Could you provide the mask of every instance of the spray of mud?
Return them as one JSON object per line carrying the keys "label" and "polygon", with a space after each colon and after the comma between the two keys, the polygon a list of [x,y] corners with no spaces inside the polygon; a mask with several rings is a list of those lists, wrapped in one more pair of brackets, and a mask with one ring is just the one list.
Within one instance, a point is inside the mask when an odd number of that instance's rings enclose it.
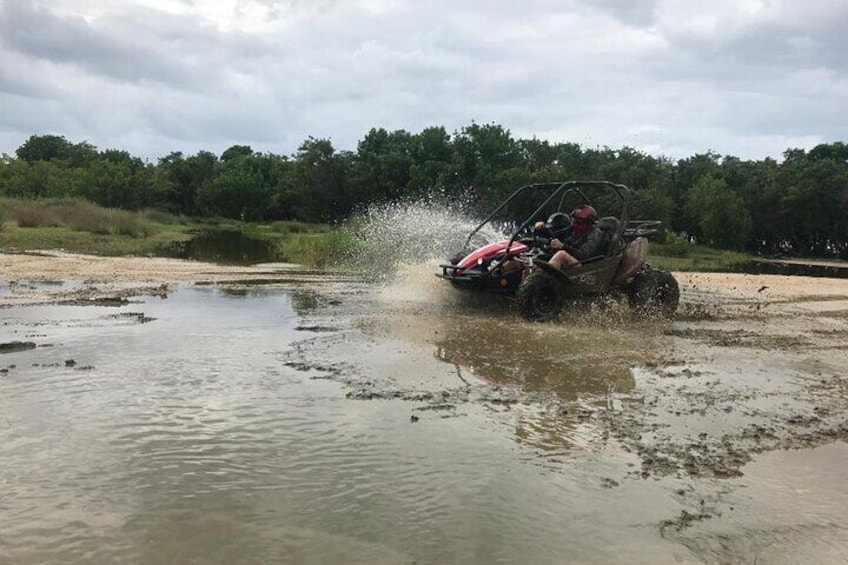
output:
{"label": "spray of mud", "polygon": [[[392,280],[404,267],[428,263],[435,264],[446,261],[455,254],[462,250],[471,231],[479,224],[480,220],[467,212],[469,206],[464,202],[438,197],[425,197],[417,200],[375,204],[348,219],[342,227],[355,241],[354,249],[348,258],[351,266],[379,281]],[[487,225],[476,234],[468,246],[476,247],[503,238],[505,234],[497,232]]]}
{"label": "spray of mud", "polygon": [[444,281],[435,276],[439,269],[439,264],[444,263],[466,247],[476,247],[506,237],[487,224],[467,243],[469,235],[479,224],[481,219],[468,212],[468,203],[439,196],[429,196],[418,199],[371,205],[345,222],[343,229],[355,243],[347,258],[348,265],[378,285],[380,297],[384,307],[391,310],[402,310],[455,308],[462,303],[457,291]]}

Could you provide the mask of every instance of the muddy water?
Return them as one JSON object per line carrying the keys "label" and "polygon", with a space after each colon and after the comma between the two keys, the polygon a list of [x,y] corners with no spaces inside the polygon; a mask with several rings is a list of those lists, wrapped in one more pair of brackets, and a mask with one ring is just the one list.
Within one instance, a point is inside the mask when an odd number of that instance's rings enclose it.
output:
{"label": "muddy water", "polygon": [[519,322],[507,305],[459,297],[434,284],[383,286],[328,280],[320,285],[181,286],[164,298],[145,297],[120,306],[32,306],[3,309],[2,342],[27,341],[37,346],[0,357],[0,563],[636,563],[842,563],[848,553],[848,488],[844,479],[848,453],[844,438],[844,389],[817,379],[836,368],[812,359],[750,347],[728,348],[698,341],[718,330],[689,322],[637,322],[617,303],[572,313],[567,323],[535,326]]}

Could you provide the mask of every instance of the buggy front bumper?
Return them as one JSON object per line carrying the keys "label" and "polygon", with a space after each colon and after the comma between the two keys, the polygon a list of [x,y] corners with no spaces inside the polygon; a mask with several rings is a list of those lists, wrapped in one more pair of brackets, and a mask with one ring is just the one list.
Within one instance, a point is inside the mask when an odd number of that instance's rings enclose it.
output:
{"label": "buggy front bumper", "polygon": [[455,286],[459,288],[488,292],[510,294],[515,292],[521,279],[521,272],[515,272],[507,274],[497,270],[491,272],[475,268],[464,268],[453,265],[439,265],[443,272],[435,275],[450,282]]}

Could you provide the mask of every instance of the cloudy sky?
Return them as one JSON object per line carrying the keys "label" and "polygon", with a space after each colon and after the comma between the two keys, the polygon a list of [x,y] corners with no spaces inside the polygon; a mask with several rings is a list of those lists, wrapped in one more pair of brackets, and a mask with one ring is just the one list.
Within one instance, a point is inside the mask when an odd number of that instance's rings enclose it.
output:
{"label": "cloudy sky", "polygon": [[654,155],[684,157],[708,151],[752,159],[779,157],[787,147],[809,148],[821,142],[848,141],[848,0],[827,0],[475,0],[0,0],[0,153],[12,153],[31,134],[56,133],[76,142],[86,140],[101,149],[119,148],[152,160],[177,150],[189,154],[204,149],[218,153],[234,144],[248,144],[256,150],[291,155],[306,137],[330,138],[338,149],[352,149],[372,126],[416,132],[438,124],[453,132],[474,122],[502,124],[517,137],[576,142],[587,147],[634,147]]}

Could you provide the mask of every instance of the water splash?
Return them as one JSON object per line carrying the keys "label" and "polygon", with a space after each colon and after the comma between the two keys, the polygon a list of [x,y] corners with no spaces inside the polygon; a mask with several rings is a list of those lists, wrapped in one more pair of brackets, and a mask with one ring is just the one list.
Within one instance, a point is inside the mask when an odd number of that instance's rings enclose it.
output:
{"label": "water splash", "polygon": [[[355,250],[349,258],[353,266],[379,280],[387,280],[394,277],[405,266],[428,264],[436,265],[447,260],[463,249],[470,233],[481,221],[466,211],[468,206],[461,202],[451,201],[438,197],[425,197],[411,201],[400,201],[372,205],[348,220],[342,228],[356,241]],[[468,246],[477,247],[503,238],[504,234],[487,225],[476,234]]]}

